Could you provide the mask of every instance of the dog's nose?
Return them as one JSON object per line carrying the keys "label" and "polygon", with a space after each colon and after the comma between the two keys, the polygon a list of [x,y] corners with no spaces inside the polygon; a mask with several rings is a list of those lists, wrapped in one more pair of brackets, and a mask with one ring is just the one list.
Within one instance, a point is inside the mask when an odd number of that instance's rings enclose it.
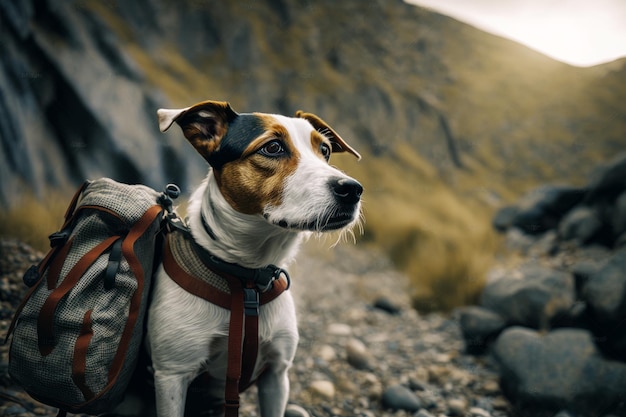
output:
{"label": "dog's nose", "polygon": [[332,178],[329,183],[331,189],[338,202],[345,204],[355,204],[359,201],[363,191],[362,185],[354,179],[344,178]]}

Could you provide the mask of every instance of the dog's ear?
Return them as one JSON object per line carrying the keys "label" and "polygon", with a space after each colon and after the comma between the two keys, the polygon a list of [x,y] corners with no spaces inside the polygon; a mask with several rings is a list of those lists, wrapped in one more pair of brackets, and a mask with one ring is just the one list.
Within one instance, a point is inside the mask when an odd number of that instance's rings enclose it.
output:
{"label": "dog's ear", "polygon": [[184,135],[194,147],[206,160],[210,162],[211,154],[217,150],[221,140],[226,133],[230,124],[238,115],[230,106],[228,102],[210,101],[204,101],[187,108],[181,109],[159,109],[157,112],[160,131],[164,132],[169,129],[174,122],[180,125]]}
{"label": "dog's ear", "polygon": [[310,122],[314,129],[328,137],[331,142],[333,152],[347,152],[353,155],[360,160],[361,156],[358,152],[346,143],[329,125],[316,115],[298,110],[296,113],[296,117],[303,118]]}

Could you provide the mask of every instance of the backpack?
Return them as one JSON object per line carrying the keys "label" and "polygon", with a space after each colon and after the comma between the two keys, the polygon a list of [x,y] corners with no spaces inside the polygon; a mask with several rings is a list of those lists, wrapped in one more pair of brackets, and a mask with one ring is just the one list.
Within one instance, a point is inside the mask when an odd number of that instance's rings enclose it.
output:
{"label": "backpack", "polygon": [[144,318],[147,308],[154,266],[159,259],[159,243],[166,210],[171,213],[172,198],[177,198],[179,188],[170,184],[163,194],[143,185],[127,185],[104,178],[83,183],[68,206],[63,227],[50,236],[51,249],[40,263],[31,267],[24,276],[25,283],[31,287],[15,314],[6,339],[12,334],[9,358],[9,373],[35,400],[60,408],[61,412],[99,414],[111,409],[122,400],[134,370],[141,347],[144,328]]}

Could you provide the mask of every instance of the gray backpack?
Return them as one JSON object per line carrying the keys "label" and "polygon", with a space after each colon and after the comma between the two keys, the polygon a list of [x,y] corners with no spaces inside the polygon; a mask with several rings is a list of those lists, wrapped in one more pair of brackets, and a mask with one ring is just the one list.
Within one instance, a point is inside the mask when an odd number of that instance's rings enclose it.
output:
{"label": "gray backpack", "polygon": [[172,210],[170,197],[177,197],[177,192],[161,193],[142,185],[126,185],[105,178],[83,184],[70,203],[61,230],[50,236],[51,250],[39,265],[30,267],[23,279],[31,288],[15,314],[9,333],[12,337],[9,361],[9,373],[34,399],[56,407],[65,412],[99,414],[112,409],[122,398],[133,373],[142,342],[144,321],[159,238],[166,209]]}

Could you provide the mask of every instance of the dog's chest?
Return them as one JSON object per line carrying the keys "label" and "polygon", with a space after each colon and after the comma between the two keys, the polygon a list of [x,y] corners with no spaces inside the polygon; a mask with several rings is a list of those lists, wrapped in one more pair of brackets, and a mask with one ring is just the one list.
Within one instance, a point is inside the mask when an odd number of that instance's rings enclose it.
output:
{"label": "dog's chest", "polygon": [[[212,378],[225,381],[228,361],[228,337],[224,336],[214,338],[210,344],[206,359],[201,371],[209,373]],[[252,376],[252,380],[256,380],[265,368],[268,362],[275,354],[272,355],[272,347],[268,340],[259,340],[259,348]]]}

